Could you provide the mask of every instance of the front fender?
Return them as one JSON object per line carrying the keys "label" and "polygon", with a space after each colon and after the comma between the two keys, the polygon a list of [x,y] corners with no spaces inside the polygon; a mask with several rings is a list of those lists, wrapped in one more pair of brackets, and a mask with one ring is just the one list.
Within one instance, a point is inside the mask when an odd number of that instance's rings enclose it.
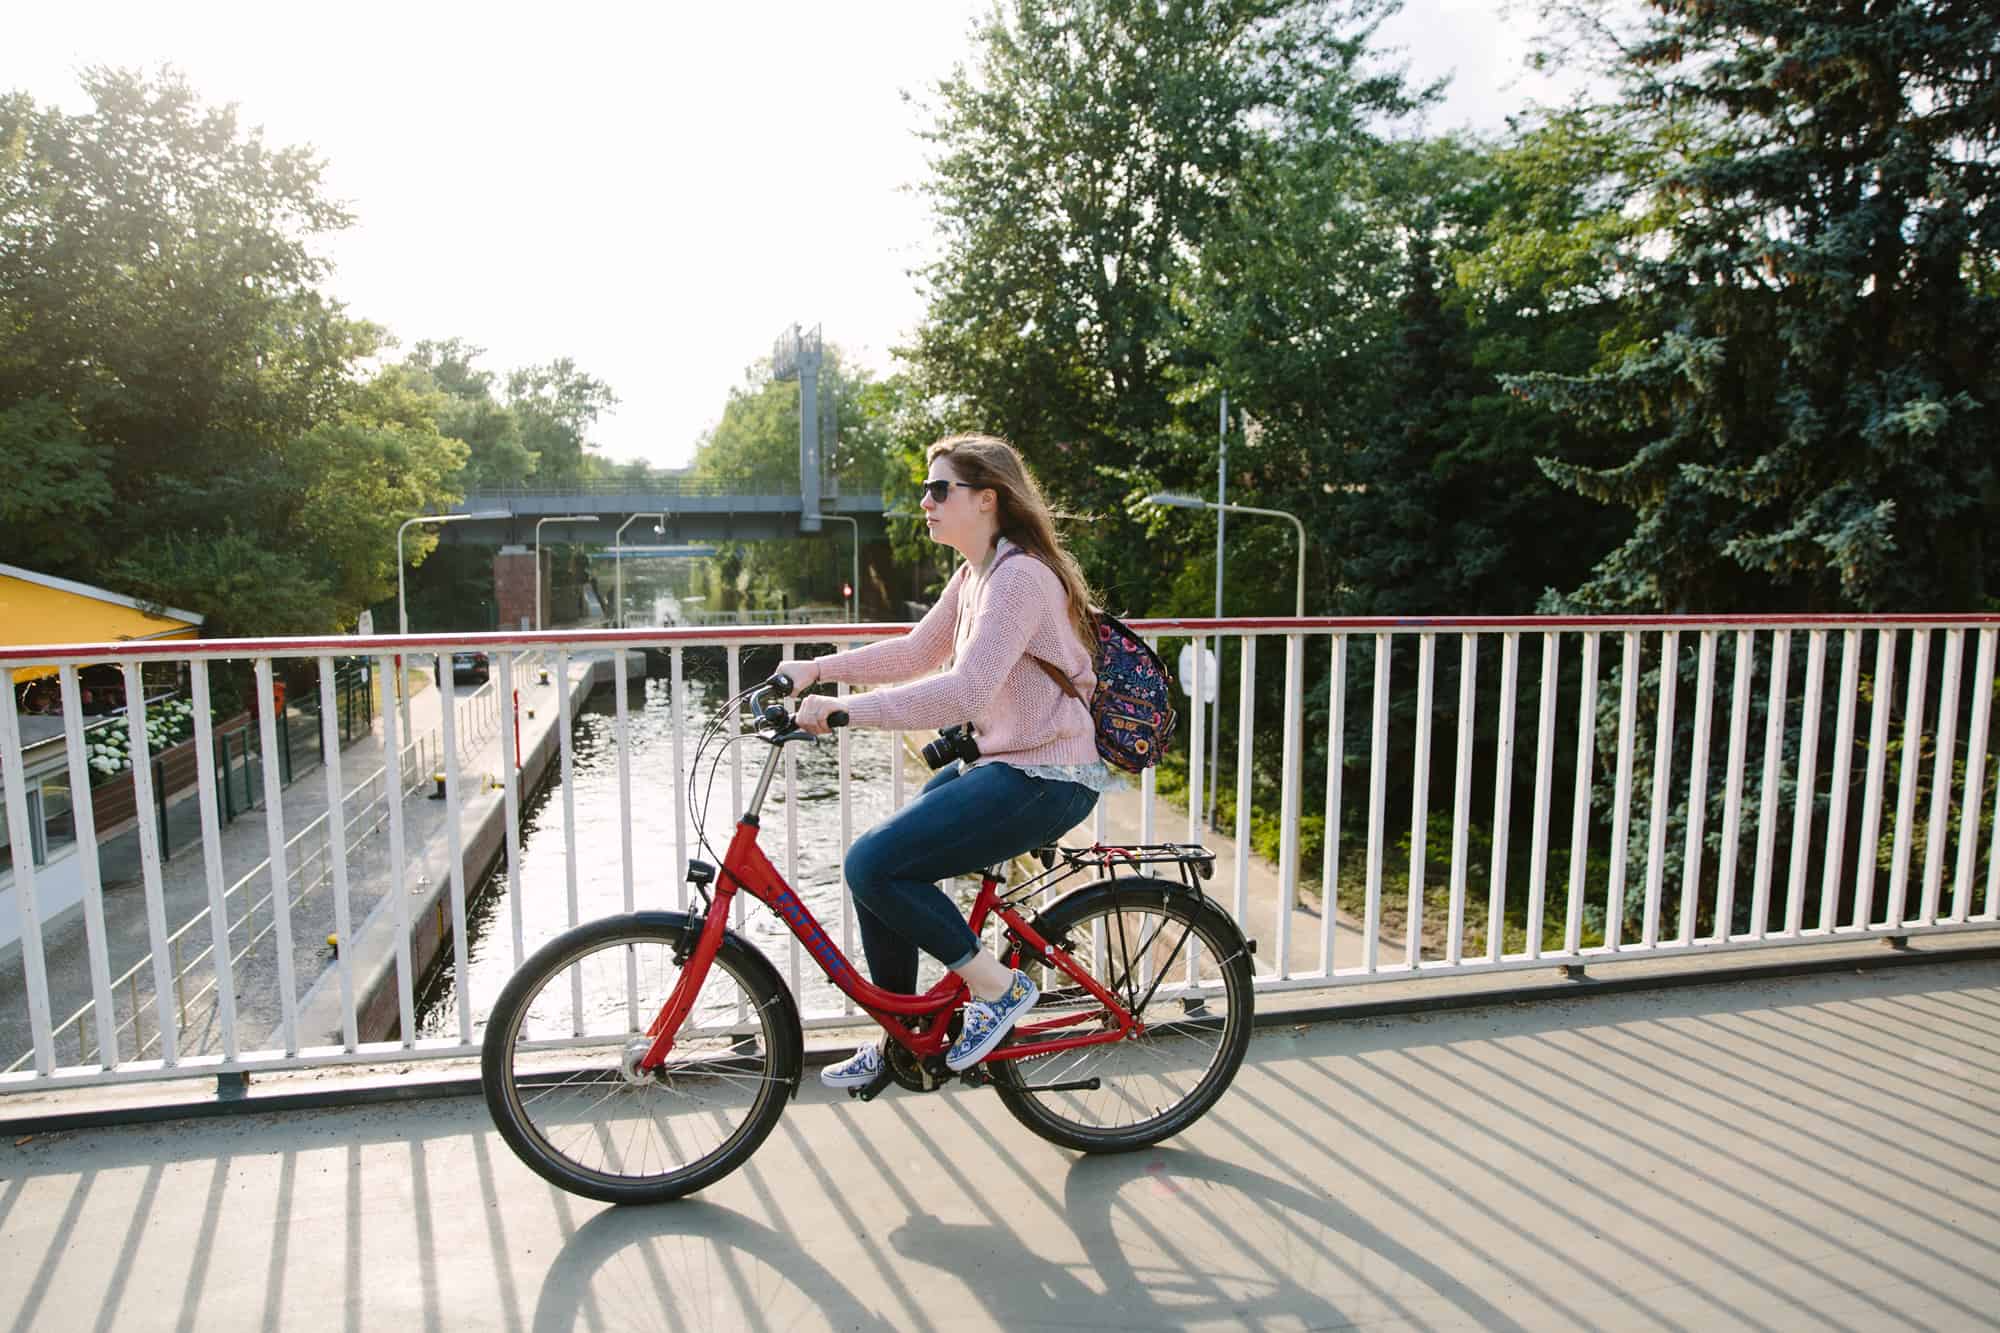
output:
{"label": "front fender", "polygon": [[[725,931],[717,956],[726,958],[749,985],[763,993],[754,1002],[777,1010],[773,1040],[778,1046],[770,1053],[775,1076],[788,1084],[791,1097],[796,1097],[803,1071],[803,1045],[802,1024],[796,1000],[775,965],[755,946],[732,929]],[[674,911],[653,911],[631,914],[635,924],[662,927],[683,935],[699,935],[703,919],[692,914]]]}

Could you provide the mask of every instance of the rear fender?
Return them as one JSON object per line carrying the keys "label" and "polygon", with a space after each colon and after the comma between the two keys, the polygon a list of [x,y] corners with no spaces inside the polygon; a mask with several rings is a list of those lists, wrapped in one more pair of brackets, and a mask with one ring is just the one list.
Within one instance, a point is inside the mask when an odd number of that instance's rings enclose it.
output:
{"label": "rear fender", "polygon": [[1046,939],[1056,944],[1078,920],[1094,912],[1116,906],[1135,908],[1163,905],[1171,901],[1197,908],[1224,938],[1239,941],[1247,952],[1255,954],[1255,942],[1247,940],[1232,916],[1198,888],[1176,880],[1136,875],[1101,879],[1065,895],[1030,918],[1029,924]]}

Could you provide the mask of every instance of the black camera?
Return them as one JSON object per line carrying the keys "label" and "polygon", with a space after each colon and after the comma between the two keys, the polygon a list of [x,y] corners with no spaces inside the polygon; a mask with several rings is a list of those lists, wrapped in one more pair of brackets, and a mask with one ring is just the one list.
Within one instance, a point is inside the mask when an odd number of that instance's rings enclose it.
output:
{"label": "black camera", "polygon": [[969,764],[980,757],[980,752],[974,737],[971,723],[964,723],[939,730],[938,739],[924,745],[920,753],[930,769],[937,770],[956,758]]}

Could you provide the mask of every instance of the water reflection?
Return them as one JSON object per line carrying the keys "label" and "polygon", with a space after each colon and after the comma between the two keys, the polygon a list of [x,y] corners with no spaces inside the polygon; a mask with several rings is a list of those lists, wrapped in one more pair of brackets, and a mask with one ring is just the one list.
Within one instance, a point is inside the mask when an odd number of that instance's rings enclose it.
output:
{"label": "water reflection", "polygon": [[[526,954],[573,924],[627,911],[621,846],[615,696],[608,687],[592,694],[576,715],[573,735],[574,909],[571,905],[571,871],[561,784],[553,781],[524,809],[518,895]],[[832,741],[790,748],[797,779],[789,788],[782,768],[764,808],[762,847],[842,948],[858,959],[858,940],[845,935],[838,746]],[[675,804],[684,798],[673,773],[674,714],[665,672],[631,688],[627,710],[631,735],[632,909],[681,909],[689,903],[676,846]],[[469,971],[475,1026],[483,1026],[488,1008],[514,970],[512,914],[516,892],[503,863],[469,916]],[[742,799],[735,797],[727,752],[714,745],[700,768],[698,788],[711,792],[704,825],[710,848],[699,847],[693,817],[684,815],[686,854],[718,865],[768,748],[755,740],[740,742]],[[844,999],[807,959],[794,960],[796,940],[764,905],[748,901],[736,928],[766,952],[797,993],[805,1014],[837,1012]],[[863,832],[890,813],[893,734],[857,731],[848,736],[852,835]],[[693,764],[695,739],[726,692],[720,680],[696,670],[690,655],[681,723],[684,761]],[[449,953],[434,983],[420,998],[419,1031],[423,1036],[457,1036],[457,1001]],[[906,799],[918,789],[915,777],[906,773]],[[788,845],[795,811],[796,846]],[[711,764],[722,755],[710,788]]]}

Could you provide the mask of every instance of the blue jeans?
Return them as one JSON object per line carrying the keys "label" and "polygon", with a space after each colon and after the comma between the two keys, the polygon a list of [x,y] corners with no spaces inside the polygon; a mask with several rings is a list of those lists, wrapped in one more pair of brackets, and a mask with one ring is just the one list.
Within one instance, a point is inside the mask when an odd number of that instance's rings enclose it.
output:
{"label": "blue jeans", "polygon": [[916,800],[854,841],[845,860],[846,879],[856,905],[864,953],[871,981],[885,990],[906,994],[916,991],[919,948],[950,968],[965,964],[979,951],[979,943],[960,911],[935,881],[978,871],[1059,839],[1094,807],[1098,793],[1078,783],[1037,777],[1006,765],[990,763],[967,771],[955,760],[932,776]]}

